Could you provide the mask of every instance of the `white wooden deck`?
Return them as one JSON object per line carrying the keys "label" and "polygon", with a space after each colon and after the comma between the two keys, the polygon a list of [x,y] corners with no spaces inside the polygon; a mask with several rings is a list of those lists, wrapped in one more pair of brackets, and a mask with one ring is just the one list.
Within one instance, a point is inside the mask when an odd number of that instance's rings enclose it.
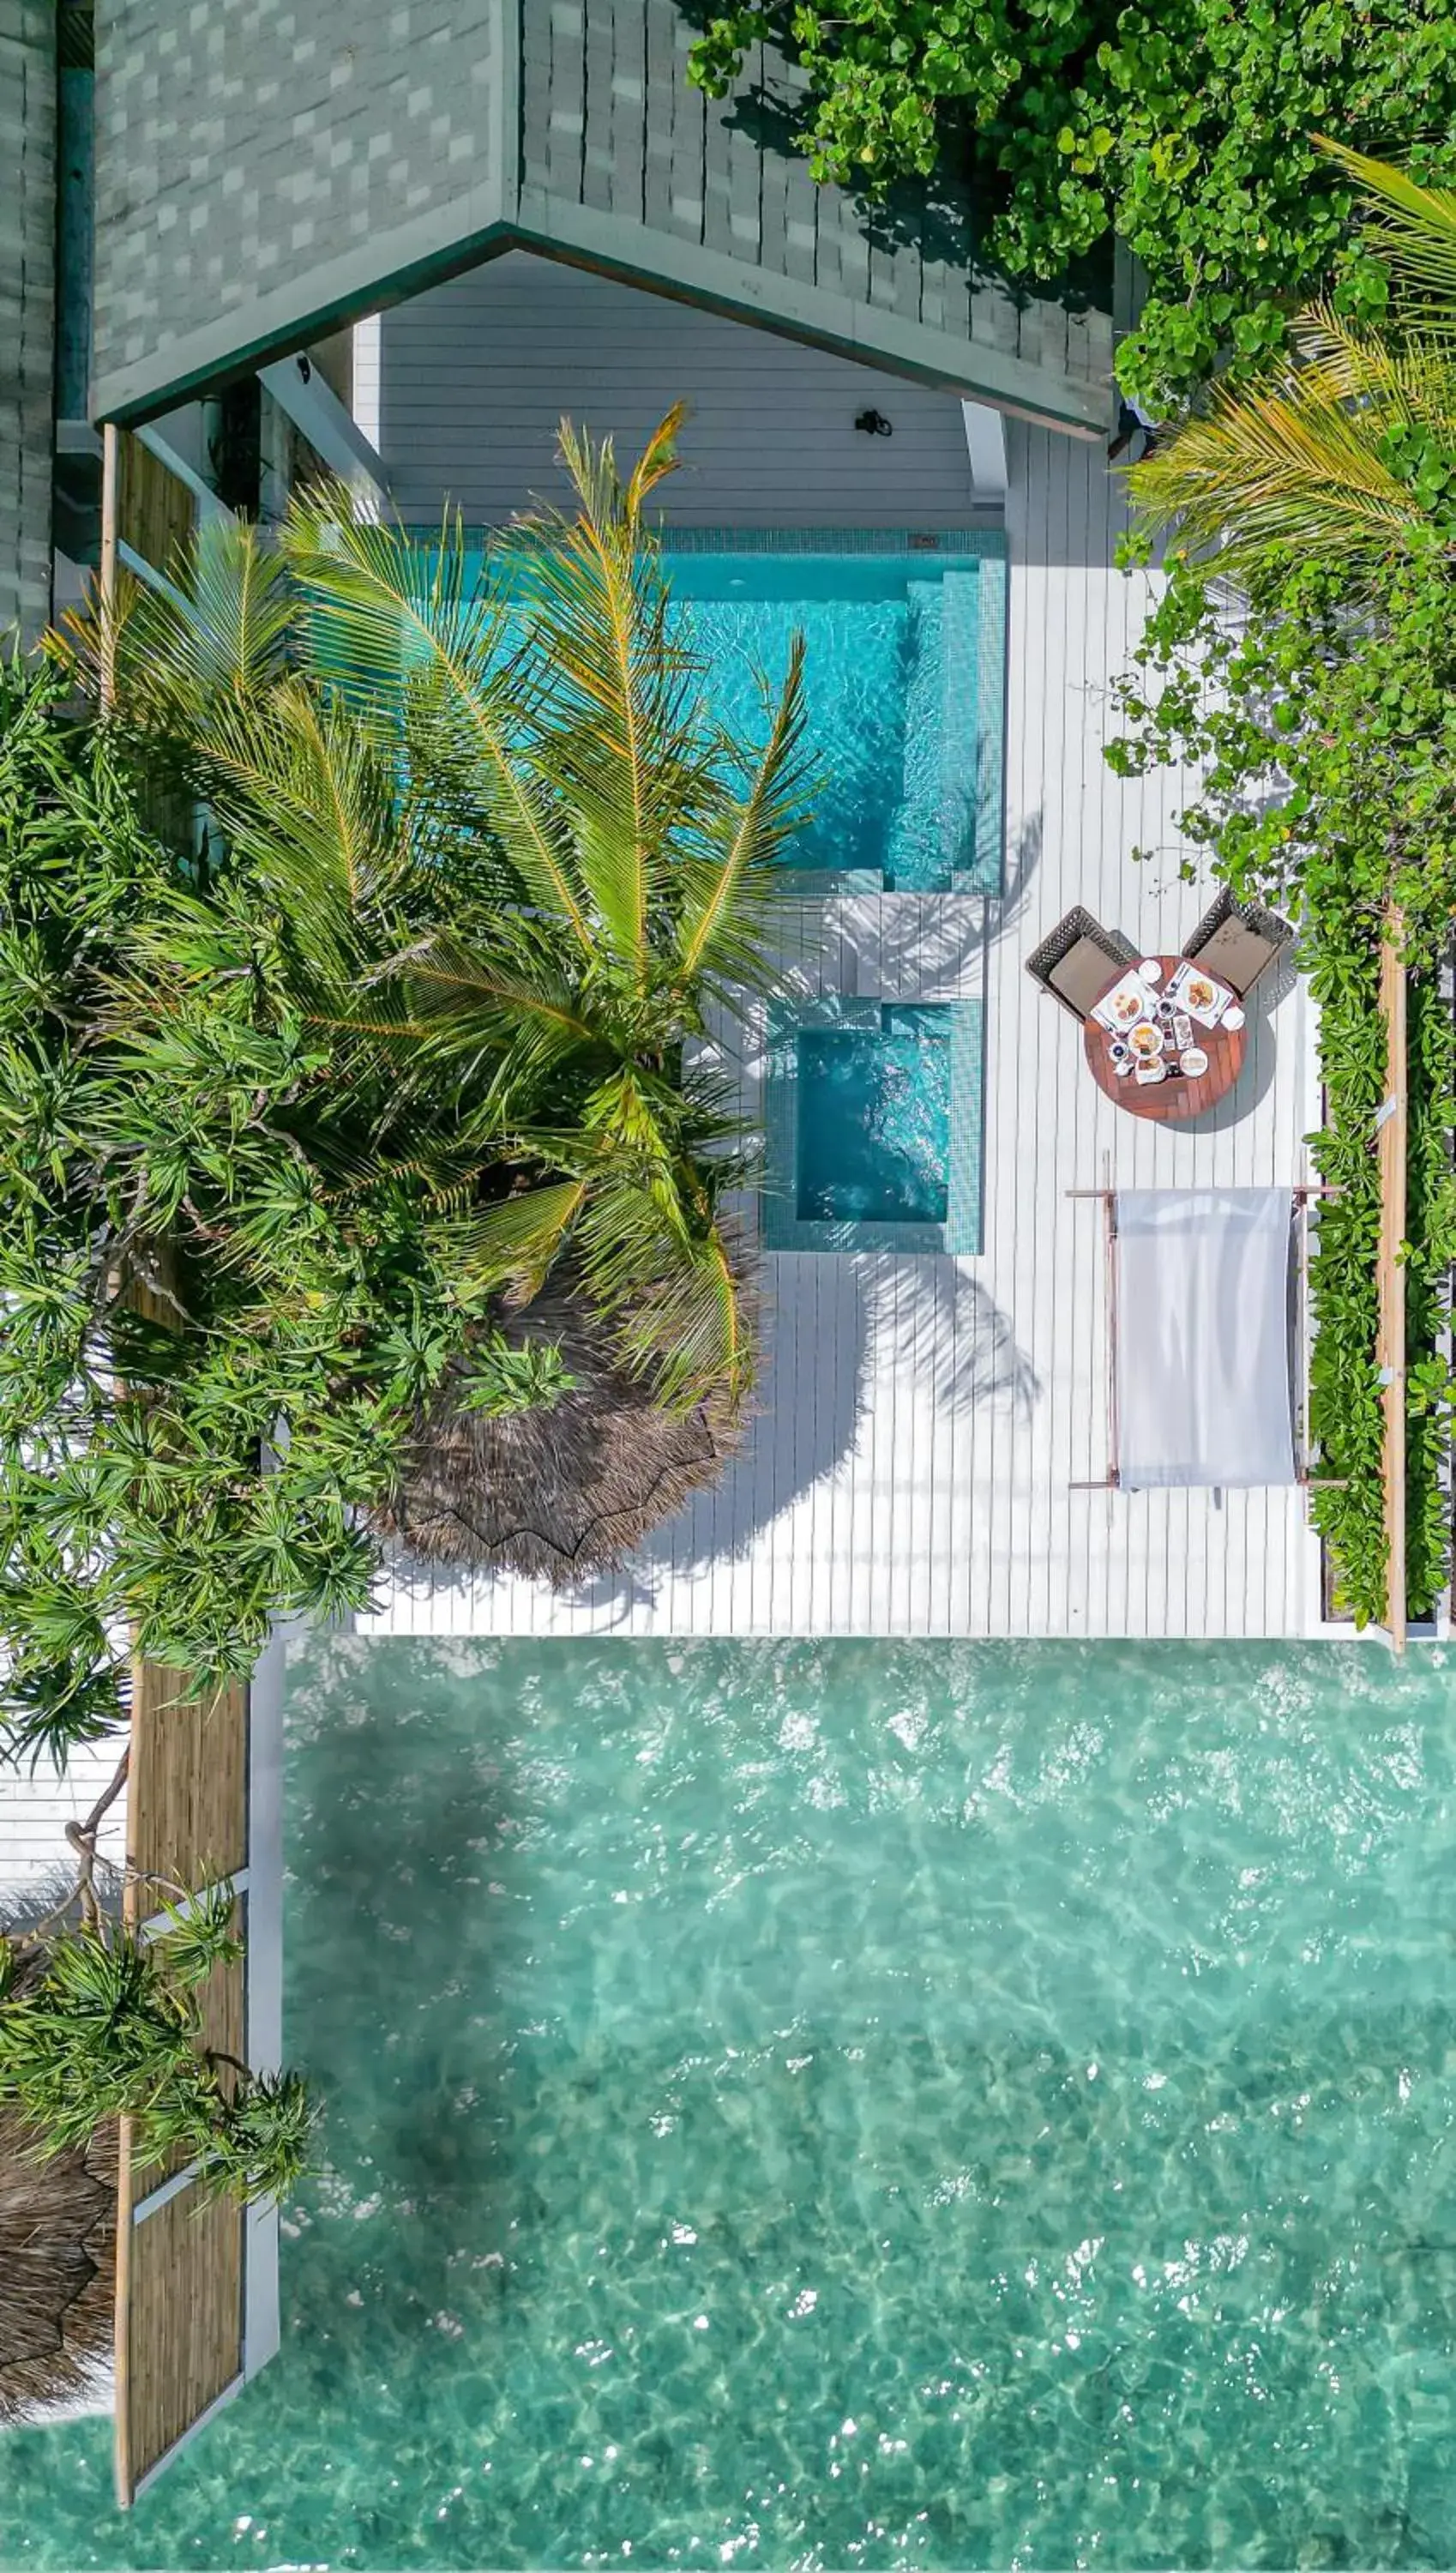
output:
{"label": "white wooden deck", "polygon": [[[70,1883],[76,1863],[65,1837],[66,1824],[81,1822],[95,1805],[114,1774],[123,1744],[110,1739],[73,1754],[64,1778],[46,1761],[32,1775],[28,1770],[0,1769],[0,1906],[39,1904],[41,1895],[59,1876]],[[126,1792],[124,1788],[108,1811],[99,1839],[99,1854],[119,1869],[125,1856]]]}
{"label": "white wooden deck", "polygon": [[[1318,1106],[1308,998],[1298,985],[1251,1009],[1248,1060],[1236,1095],[1197,1130],[1160,1128],[1117,1111],[1089,1078],[1076,1025],[1024,973],[1025,955],[1077,901],[1148,951],[1176,950],[1207,902],[1207,887],[1178,881],[1180,779],[1119,783],[1100,757],[1114,723],[1108,692],[1146,613],[1149,580],[1112,569],[1120,494],[1098,448],[1009,425],[1011,556],[1006,899],[986,908],[984,956],[927,972],[984,992],[988,1025],[983,1256],[968,1260],[782,1255],[768,1261],[769,1345],[759,1414],[747,1450],[719,1487],[662,1530],[627,1574],[571,1595],[510,1579],[427,1577],[393,1566],[367,1632],[477,1634],[1279,1637],[1318,1629],[1318,1554],[1299,1491],[1118,1493],[1074,1488],[1108,1465],[1104,1244],[1099,1208],[1067,1193],[1099,1186],[1298,1184]],[[541,468],[560,412],[630,434],[687,387],[699,393],[689,515],[707,523],[784,523],[784,493],[771,468],[790,451],[798,523],[887,523],[892,479],[902,525],[970,521],[970,474],[950,510],[959,405],[917,391],[915,436],[899,435],[907,389],[658,302],[630,329],[629,291],[566,272],[539,273],[540,294],[526,293],[515,261],[385,318],[380,335],[379,428],[411,514],[437,509],[451,470],[467,503],[493,516],[550,478]],[[806,401],[804,435],[789,441],[778,405],[753,503],[744,478],[742,408],[714,386],[787,364],[786,399]],[[816,407],[874,401],[898,423],[895,439],[837,439],[826,507],[813,507]],[[875,990],[889,928],[840,919],[825,979]],[[450,435],[421,448],[415,387],[452,382]],[[602,347],[606,297],[613,355],[599,387],[580,357]],[[837,372],[811,399],[802,388],[820,365]],[[902,956],[898,990],[916,989],[914,961]]]}

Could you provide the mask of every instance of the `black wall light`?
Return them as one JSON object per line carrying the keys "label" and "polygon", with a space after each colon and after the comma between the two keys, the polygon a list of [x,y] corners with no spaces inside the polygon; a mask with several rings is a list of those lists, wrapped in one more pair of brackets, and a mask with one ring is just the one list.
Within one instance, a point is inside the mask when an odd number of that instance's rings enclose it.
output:
{"label": "black wall light", "polygon": [[855,429],[869,435],[887,437],[893,434],[893,424],[877,409],[870,408],[860,413],[855,420]]}

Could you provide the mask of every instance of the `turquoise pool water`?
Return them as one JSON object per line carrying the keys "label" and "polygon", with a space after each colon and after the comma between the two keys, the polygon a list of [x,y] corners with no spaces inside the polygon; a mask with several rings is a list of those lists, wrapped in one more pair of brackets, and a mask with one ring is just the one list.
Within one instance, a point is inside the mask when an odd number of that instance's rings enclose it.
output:
{"label": "turquoise pool water", "polygon": [[1447,2566],[1456,2560],[1456,1709],[1447,1654],[1241,1648],[655,1646],[319,1648],[295,1672],[291,1767],[290,2042],[329,2104],[320,2168],[289,2219],[285,2352],[126,2525],[110,2514],[100,2425],[0,2441],[0,2561],[35,2566]]}
{"label": "turquoise pool water", "polygon": [[809,550],[792,538],[783,551],[670,549],[667,559],[675,611],[710,662],[710,695],[723,722],[740,741],[761,739],[764,726],[763,678],[781,685],[793,634],[804,635],[807,742],[820,779],[812,820],[794,843],[790,862],[800,870],[867,871],[896,890],[996,890],[1001,876],[1001,775],[1005,634],[1005,566],[999,552]]}
{"label": "turquoise pool water", "polygon": [[882,1005],[878,1026],[804,1030],[798,1035],[798,1219],[805,1222],[946,1223],[951,1139],[951,1013],[946,1007]]}

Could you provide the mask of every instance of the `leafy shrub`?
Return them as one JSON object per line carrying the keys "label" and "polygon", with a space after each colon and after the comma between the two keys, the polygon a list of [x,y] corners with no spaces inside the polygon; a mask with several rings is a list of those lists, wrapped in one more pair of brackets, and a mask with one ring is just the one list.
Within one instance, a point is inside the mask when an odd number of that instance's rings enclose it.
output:
{"label": "leafy shrub", "polygon": [[1330,280],[1349,315],[1366,319],[1381,306],[1382,276],[1348,225],[1354,191],[1310,144],[1316,130],[1387,153],[1411,149],[1417,167],[1448,178],[1456,167],[1448,138],[1456,108],[1456,20],[1446,0],[1158,0],[1123,8],[1110,0],[777,0],[777,5],[716,11],[694,53],[691,76],[714,95],[727,88],[751,43],[772,35],[799,56],[812,84],[802,137],[816,175],[877,192],[902,172],[931,173],[944,148],[963,156],[990,216],[988,250],[1018,278],[1053,281],[1116,233],[1144,264],[1149,299],[1117,362],[1123,388],[1159,411],[1168,408],[1228,352],[1237,366],[1256,364],[1281,345],[1288,311]]}
{"label": "leafy shrub", "polygon": [[258,2074],[206,2045],[198,1995],[215,1968],[238,1964],[244,1952],[231,1927],[235,1901],[230,1889],[215,1888],[150,1940],[101,1917],[65,1931],[35,1951],[0,1938],[0,2102],[14,2104],[36,2136],[38,2158],[81,2148],[101,2127],[125,2115],[131,2119],[134,2159],[140,2169],[176,2153],[198,2164],[195,2185],[207,2195],[227,2194],[243,2202],[282,2194],[294,2184],[304,2165],[313,2117],[300,2076]]}
{"label": "leafy shrub", "polygon": [[[174,564],[170,590],[132,593],[116,632],[77,624],[73,671],[115,666],[118,708],[101,724],[74,721],[43,671],[0,674],[0,1648],[12,1750],[60,1753],[117,1718],[127,1644],[206,1683],[250,1668],[275,1614],[336,1613],[366,1602],[380,1534],[408,1527],[415,1487],[467,1534],[482,1511],[481,1459],[508,1444],[508,1424],[579,1389],[532,1307],[549,1276],[578,1294],[596,1327],[600,1405],[619,1376],[638,1396],[639,1442],[710,1402],[732,1423],[752,1376],[756,1338],[726,1201],[750,1168],[755,1140],[702,1038],[711,1006],[761,973],[782,848],[802,814],[800,650],[753,746],[726,737],[706,701],[700,661],[674,636],[645,500],[674,460],[673,414],[623,484],[610,452],[562,430],[578,511],[535,518],[480,562],[452,522],[432,549],[357,514],[343,491],[303,499],[266,543],[252,527],[210,525]],[[640,1534],[682,1486],[669,1471],[647,1476],[613,1524]],[[595,1471],[597,1421],[584,1394],[561,1446],[579,1480]],[[151,829],[143,813],[202,810],[204,835]]]}
{"label": "leafy shrub", "polygon": [[1201,792],[1182,822],[1240,894],[1281,903],[1302,923],[1301,957],[1319,1005],[1325,1124],[1310,1146],[1319,1176],[1339,1193],[1322,1202],[1310,1284],[1315,1327],[1309,1427],[1320,1458],[1313,1514],[1332,1551],[1340,1594],[1360,1624],[1384,1619],[1386,1561],[1381,1470],[1381,1392],[1376,1362],[1379,1201],[1375,1122],[1385,1091],[1384,1031],[1378,1001],[1383,921],[1390,902],[1401,906],[1409,990],[1407,1290],[1408,1382],[1407,1588],[1410,1614],[1426,1614],[1448,1579],[1451,1546],[1441,1477],[1451,1449],[1452,1379],[1438,1344],[1449,1325],[1456,1228],[1451,1132],[1456,1124],[1456,1042],[1441,987],[1456,900],[1456,587],[1440,545],[1418,542],[1373,571],[1356,614],[1340,564],[1271,552],[1250,569],[1246,598],[1234,602],[1206,566],[1176,559],[1119,697],[1131,731],[1107,755],[1124,776],[1187,759],[1207,763]]}
{"label": "leafy shrub", "polygon": [[385,1082],[363,1067],[345,1090],[340,1050],[290,1006],[279,953],[289,931],[268,891],[238,875],[221,888],[185,868],[144,823],[136,785],[117,743],[64,711],[58,678],[16,664],[0,676],[0,1625],[12,1749],[58,1753],[118,1720],[128,1629],[144,1654],[210,1678],[248,1670],[276,1612],[336,1613],[366,1602],[374,1550],[355,1514],[391,1487],[416,1411],[448,1364],[462,1360],[500,1403],[551,1400],[561,1375],[550,1346],[508,1350],[426,1191],[411,1174],[370,1157],[389,1103]]}

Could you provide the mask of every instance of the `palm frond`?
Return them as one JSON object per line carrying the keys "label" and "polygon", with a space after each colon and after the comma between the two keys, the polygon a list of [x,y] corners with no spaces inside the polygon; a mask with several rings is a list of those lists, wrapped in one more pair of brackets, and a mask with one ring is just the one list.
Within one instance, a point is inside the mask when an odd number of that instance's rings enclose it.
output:
{"label": "palm frond", "polygon": [[583,955],[593,954],[593,934],[577,878],[569,835],[523,758],[528,715],[523,719],[519,676],[508,654],[508,607],[482,584],[458,520],[446,520],[436,547],[421,550],[400,527],[362,518],[349,492],[331,489],[296,502],[285,528],[282,548],[306,598],[303,624],[317,673],[350,691],[364,681],[395,708],[415,739],[435,737],[446,757],[468,765],[488,827],[498,835],[531,899],[558,913]]}
{"label": "palm frond", "polygon": [[1419,183],[1399,166],[1321,136],[1314,137],[1317,146],[1356,183],[1368,211],[1366,237],[1388,267],[1401,295],[1405,318],[1427,332],[1447,339],[1456,333],[1456,191]]}
{"label": "palm frond", "polygon": [[572,1239],[586,1292],[611,1323],[628,1370],[648,1376],[668,1407],[683,1407],[715,1395],[736,1406],[750,1387],[753,1371],[752,1338],[742,1306],[737,1274],[719,1225],[712,1223],[696,1234],[666,1219],[660,1198],[626,1171],[611,1170],[592,1188]]}
{"label": "palm frond", "polygon": [[708,976],[740,986],[763,981],[766,921],[782,890],[782,852],[808,817],[810,775],[801,755],[805,729],[803,686],[804,639],[794,635],[784,684],[773,712],[763,752],[742,796],[723,800],[700,828],[700,849],[684,867],[685,888],[676,928],[677,966],[685,988]]}
{"label": "palm frond", "polygon": [[119,579],[115,617],[110,621],[98,588],[85,609],[66,620],[63,641],[82,670],[96,677],[109,646],[115,670],[118,713],[124,726],[185,739],[221,705],[253,701],[285,673],[296,636],[297,596],[285,561],[252,524],[230,517],[208,519],[173,557],[169,591],[158,591],[129,577]]}
{"label": "palm frond", "polygon": [[449,1230],[450,1244],[463,1272],[489,1285],[511,1285],[523,1300],[539,1289],[550,1267],[563,1250],[587,1197],[587,1183],[580,1178],[549,1183],[516,1193],[494,1205],[453,1220]]}
{"label": "palm frond", "polygon": [[1131,470],[1128,480],[1141,516],[1154,528],[1176,522],[1184,539],[1194,547],[1220,545],[1231,570],[1272,543],[1363,551],[1385,546],[1422,520],[1420,504],[1379,455],[1388,421],[1377,404],[1351,401],[1348,347],[1332,367],[1320,360],[1288,370],[1275,384],[1248,392],[1219,393],[1169,440]]}
{"label": "palm frond", "polygon": [[656,534],[641,517],[645,498],[673,467],[681,407],[662,422],[624,488],[609,438],[595,444],[562,422],[558,448],[580,504],[572,515],[554,508],[536,510],[516,529],[510,558],[528,614],[530,647],[552,671],[548,726],[538,736],[534,756],[538,772],[570,815],[582,877],[617,960],[631,973],[647,965],[650,914],[664,852],[677,822],[709,791],[711,767],[699,712],[698,664],[671,631]]}
{"label": "palm frond", "polygon": [[290,928],[298,935],[327,908],[334,931],[341,919],[361,920],[398,892],[412,868],[408,840],[399,832],[395,778],[388,749],[355,713],[294,677],[271,689],[262,700],[222,702],[198,727],[198,742],[208,768],[211,796],[236,855],[247,858],[287,907]]}

